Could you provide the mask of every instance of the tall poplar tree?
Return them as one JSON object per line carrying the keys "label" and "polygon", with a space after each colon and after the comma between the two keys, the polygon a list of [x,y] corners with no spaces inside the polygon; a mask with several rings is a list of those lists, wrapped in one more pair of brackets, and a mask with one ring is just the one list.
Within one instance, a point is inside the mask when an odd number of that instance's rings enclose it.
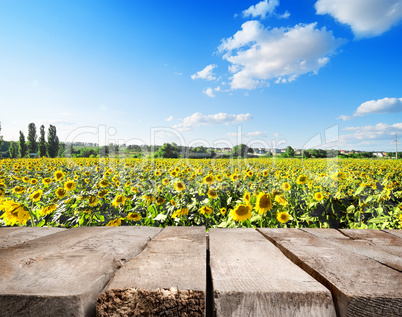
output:
{"label": "tall poplar tree", "polygon": [[26,156],[27,152],[27,145],[25,141],[25,137],[22,131],[20,131],[19,144],[19,153],[21,158],[24,158]]}
{"label": "tall poplar tree", "polygon": [[34,123],[30,123],[28,127],[28,137],[27,135],[28,147],[29,153],[37,153],[38,149],[36,127]]}
{"label": "tall poplar tree", "polygon": [[18,147],[16,143],[12,141],[10,143],[9,149],[9,153],[11,158],[17,158],[18,154]]}
{"label": "tall poplar tree", "polygon": [[39,144],[39,157],[43,157],[47,156],[47,146],[45,136],[45,129],[44,125],[41,125],[40,129]]}
{"label": "tall poplar tree", "polygon": [[48,131],[48,156],[52,158],[58,157],[57,156],[59,148],[59,140],[57,136],[56,126],[50,125]]}

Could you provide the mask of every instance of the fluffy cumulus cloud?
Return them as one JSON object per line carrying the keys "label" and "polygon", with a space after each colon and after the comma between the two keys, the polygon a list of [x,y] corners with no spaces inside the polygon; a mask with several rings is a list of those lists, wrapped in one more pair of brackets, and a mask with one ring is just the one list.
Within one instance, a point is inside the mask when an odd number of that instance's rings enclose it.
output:
{"label": "fluffy cumulus cloud", "polygon": [[361,104],[356,110],[353,116],[343,115],[337,118],[342,120],[347,121],[357,116],[362,116],[375,113],[397,113],[402,112],[402,98],[389,98],[387,97],[382,99],[374,100],[367,101]]}
{"label": "fluffy cumulus cloud", "polygon": [[277,15],[275,11],[276,9],[279,5],[279,0],[264,0],[262,1],[261,1],[255,5],[250,6],[248,9],[243,11],[243,16],[246,17],[250,17],[254,18],[261,17],[261,19],[265,19],[268,16],[276,15],[280,18],[286,18],[290,16],[289,12],[286,11],[285,13],[281,15]]}
{"label": "fluffy cumulus cloud", "polygon": [[355,116],[361,116],[373,113],[395,113],[402,112],[402,98],[385,98],[377,100],[372,100],[365,102],[358,107],[354,115]]}
{"label": "fluffy cumulus cloud", "polygon": [[232,89],[254,89],[268,84],[269,79],[278,83],[293,82],[298,76],[308,73],[316,73],[329,62],[329,57],[344,41],[336,38],[325,28],[317,29],[316,23],[308,24],[299,24],[292,28],[279,28],[267,29],[258,21],[247,21],[242,25],[242,29],[229,38],[223,40],[218,49],[224,59],[231,63],[228,70],[233,74],[230,85]]}
{"label": "fluffy cumulus cloud", "polygon": [[402,17],[402,0],[322,0],[318,0],[315,5],[316,12],[321,15],[328,14],[332,16],[341,23],[350,25],[354,34],[357,38],[378,36],[390,29],[394,25],[401,21]]}
{"label": "fluffy cumulus cloud", "polygon": [[219,113],[215,114],[205,115],[199,112],[194,113],[194,114],[183,119],[181,123],[180,123],[172,127],[180,131],[187,131],[191,130],[196,127],[204,125],[223,124],[227,125],[230,124],[234,124],[242,122],[251,120],[252,118],[251,114],[247,113],[248,114],[235,114]]}
{"label": "fluffy cumulus cloud", "polygon": [[218,67],[216,66],[218,65],[213,64],[206,66],[204,69],[192,75],[191,76],[192,79],[203,79],[211,81],[216,79],[216,75],[213,72],[214,68]]}

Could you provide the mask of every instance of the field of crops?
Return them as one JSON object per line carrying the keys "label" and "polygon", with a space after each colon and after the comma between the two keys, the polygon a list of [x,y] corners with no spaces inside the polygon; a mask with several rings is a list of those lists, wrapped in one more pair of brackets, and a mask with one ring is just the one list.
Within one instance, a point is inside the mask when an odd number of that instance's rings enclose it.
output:
{"label": "field of crops", "polygon": [[163,159],[151,160],[129,159],[25,159],[0,161],[0,226],[109,226],[130,225],[163,226],[171,225],[186,226],[204,225],[208,227],[292,227],[345,228],[381,228],[400,229],[402,224],[402,162],[394,160],[280,159],[197,160]]}

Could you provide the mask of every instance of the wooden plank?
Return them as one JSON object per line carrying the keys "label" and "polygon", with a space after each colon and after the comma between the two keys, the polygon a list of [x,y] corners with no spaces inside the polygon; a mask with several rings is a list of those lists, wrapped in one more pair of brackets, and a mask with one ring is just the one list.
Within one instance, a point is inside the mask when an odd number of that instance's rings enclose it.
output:
{"label": "wooden plank", "polygon": [[97,304],[97,316],[160,316],[203,316],[205,312],[206,268],[206,232],[204,227],[166,227],[160,234],[151,241],[142,253],[125,264],[114,276],[98,299]]}
{"label": "wooden plank", "polygon": [[330,292],[323,286],[289,260],[270,242],[254,229],[209,229],[210,266],[212,278],[214,305],[217,316],[335,316],[335,310]]}
{"label": "wooden plank", "polygon": [[[312,239],[311,234],[301,231],[297,233],[286,230],[257,229],[276,245],[286,256],[320,282],[331,290],[337,310],[338,316],[402,316],[402,305],[401,272],[380,263],[372,258],[352,250],[349,244],[355,242],[342,239],[332,241],[316,237]],[[305,238],[299,237],[305,234]]]}
{"label": "wooden plank", "polygon": [[300,230],[311,234],[316,237],[323,239],[327,239],[331,240],[336,239],[346,240],[350,240],[350,238],[339,231],[335,229],[331,229],[313,228],[301,228]]}
{"label": "wooden plank", "polygon": [[390,234],[397,236],[402,239],[402,230],[393,230],[383,229],[385,230],[380,230]]}
{"label": "wooden plank", "polygon": [[373,243],[377,245],[386,246],[397,246],[402,247],[402,238],[399,237],[380,230],[372,230],[350,229],[339,229],[343,234],[355,240],[365,240]]}
{"label": "wooden plank", "polygon": [[122,266],[125,262],[141,252],[151,238],[162,230],[158,228],[140,227],[89,227],[65,230],[51,236],[51,239],[47,236],[28,241],[2,250],[0,260],[0,308],[1,316],[91,316],[95,314],[95,307],[96,299],[111,277],[115,270]]}
{"label": "wooden plank", "polygon": [[68,229],[52,227],[11,227],[9,228],[0,228],[0,249],[10,247],[22,243],[26,242],[30,240],[45,236],[48,236]]}
{"label": "wooden plank", "polygon": [[371,258],[381,263],[397,270],[402,271],[402,240],[397,237],[378,230],[369,230],[343,229],[338,231],[334,229],[303,229],[300,231],[308,232],[321,239],[327,239],[331,241],[342,241],[338,246],[344,248],[350,252],[360,254]]}

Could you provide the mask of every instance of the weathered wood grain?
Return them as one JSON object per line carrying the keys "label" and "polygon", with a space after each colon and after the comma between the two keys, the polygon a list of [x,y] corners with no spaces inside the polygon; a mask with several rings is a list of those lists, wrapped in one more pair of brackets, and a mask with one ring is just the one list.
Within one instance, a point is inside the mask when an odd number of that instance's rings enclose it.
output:
{"label": "weathered wood grain", "polygon": [[127,262],[113,277],[98,299],[97,306],[97,316],[203,316],[205,312],[206,270],[206,233],[204,227],[167,227],[150,242],[141,254]]}
{"label": "weathered wood grain", "polygon": [[96,299],[111,277],[113,273],[127,261],[142,251],[151,238],[160,232],[160,228],[140,227],[91,227],[69,229],[52,235],[39,238],[9,247],[1,250],[0,263],[0,316],[94,316]]}
{"label": "weathered wood grain", "polygon": [[[320,238],[302,230],[257,229],[276,245],[286,256],[320,282],[331,290],[339,316],[402,316],[402,276],[400,272],[373,259],[373,255],[379,256],[378,252],[374,250],[371,256],[362,253],[369,252],[371,246],[364,241],[359,241],[340,239],[333,240]],[[359,250],[360,247],[365,248],[364,251]]]}
{"label": "weathered wood grain", "polygon": [[289,260],[270,242],[254,229],[210,229],[209,234],[210,262],[213,289],[214,303],[217,316],[335,316],[335,310],[330,292],[323,286]]}
{"label": "weathered wood grain", "polygon": [[402,230],[393,230],[383,229],[385,230],[381,230],[381,231],[397,236],[400,238],[402,238]]}
{"label": "weathered wood grain", "polygon": [[[51,227],[0,227],[0,249],[9,247],[35,239],[40,237],[47,236],[60,232],[67,229]],[[52,237],[47,237],[50,239]]]}

